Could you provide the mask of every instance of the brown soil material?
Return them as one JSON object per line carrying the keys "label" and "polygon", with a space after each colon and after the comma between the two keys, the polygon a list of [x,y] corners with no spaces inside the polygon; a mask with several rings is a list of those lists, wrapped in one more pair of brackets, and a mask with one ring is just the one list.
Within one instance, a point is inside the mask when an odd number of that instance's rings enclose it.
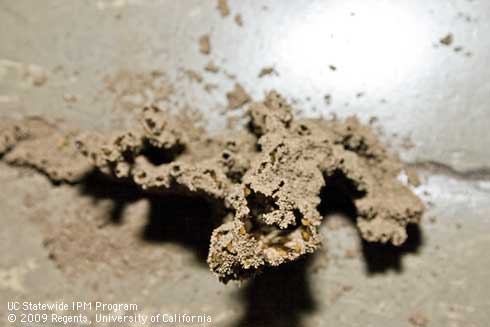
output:
{"label": "brown soil material", "polygon": [[440,43],[447,46],[451,45],[453,42],[453,35],[451,34],[449,34],[444,37],[440,39]]}
{"label": "brown soil material", "polygon": [[199,48],[201,53],[206,55],[210,54],[211,50],[211,46],[210,37],[207,33],[199,38]]}
{"label": "brown soil material", "polygon": [[[168,195],[197,197],[206,200],[220,212],[221,224],[212,233],[207,261],[211,270],[223,281],[244,279],[264,269],[293,261],[318,249],[320,245],[319,228],[323,218],[323,209],[329,206],[329,192],[342,193],[352,204],[355,209],[357,226],[362,237],[368,241],[401,245],[407,238],[406,226],[410,223],[418,223],[424,210],[422,202],[398,179],[404,168],[400,161],[381,144],[371,129],[352,117],[343,122],[306,119],[294,119],[289,105],[277,92],[270,92],[264,101],[251,104],[248,110],[249,124],[247,130],[212,138],[185,117],[172,115],[156,107],[148,107],[143,110],[139,124],[131,129],[108,134],[86,133],[78,135],[38,122],[33,126],[30,122],[3,128],[0,138],[6,161],[12,164],[26,164],[34,167],[56,181],[76,181],[90,168],[95,168],[110,178],[127,185],[153,197]],[[89,165],[81,156],[91,159]]]}
{"label": "brown soil material", "polygon": [[[139,219],[127,219],[124,224],[107,224],[107,216],[110,212],[109,208],[104,209],[103,203],[96,204],[90,203],[86,199],[70,205],[70,209],[54,222],[49,219],[43,219],[40,223],[46,236],[43,244],[51,258],[59,269],[69,277],[76,280],[91,272],[98,271],[98,282],[105,280],[107,275],[114,275],[123,276],[130,272],[136,272],[160,276],[167,274],[172,265],[177,261],[178,254],[167,250],[141,239],[140,234],[147,222],[145,218],[148,207],[147,203],[142,201],[133,206],[128,214],[132,218],[141,218]],[[53,213],[44,213],[43,218],[48,216]]]}
{"label": "brown soil material", "polygon": [[271,75],[275,75],[277,76],[278,74],[274,68],[275,67],[266,67],[262,68],[258,75],[259,78],[261,78],[265,76]]}
{"label": "brown soil material", "polygon": [[236,83],[233,90],[228,92],[226,95],[228,102],[228,108],[231,109],[237,109],[241,107],[247,103],[251,101],[251,98],[242,86],[238,83]]}
{"label": "brown soil material", "polygon": [[220,69],[213,61],[209,61],[204,68],[207,72],[214,73],[218,73]]}
{"label": "brown soil material", "polygon": [[225,17],[229,15],[230,13],[230,11],[227,0],[218,0],[217,4],[217,8],[220,13],[222,17]]}
{"label": "brown soil material", "polygon": [[201,74],[191,69],[186,69],[185,68],[184,73],[189,79],[198,83],[202,83],[204,79]]}
{"label": "brown soil material", "polygon": [[241,14],[236,14],[234,18],[236,24],[241,27],[243,26],[243,20]]}
{"label": "brown soil material", "polygon": [[21,122],[17,122],[5,120],[0,121],[0,155],[4,154],[14,147],[20,140],[27,138],[28,134],[26,129]]}
{"label": "brown soil material", "polygon": [[0,139],[4,141],[0,143],[0,154],[6,152],[3,160],[12,165],[17,166],[31,167],[45,174],[54,182],[68,182],[72,183],[80,180],[92,167],[91,163],[76,149],[74,141],[77,135],[76,131],[64,131],[54,125],[48,123],[40,118],[34,117],[17,122],[11,124],[9,128],[2,129],[0,132]]}

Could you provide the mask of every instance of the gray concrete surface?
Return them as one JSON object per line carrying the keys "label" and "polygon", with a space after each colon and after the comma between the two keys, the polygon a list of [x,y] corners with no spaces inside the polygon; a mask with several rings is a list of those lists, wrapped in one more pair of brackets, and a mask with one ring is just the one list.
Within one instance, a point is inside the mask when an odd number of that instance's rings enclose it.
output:
{"label": "gray concrete surface", "polygon": [[[204,312],[213,316],[212,326],[408,326],[414,314],[428,319],[428,326],[487,326],[490,319],[490,200],[490,112],[488,96],[490,92],[490,2],[477,0],[425,1],[229,1],[232,14],[222,19],[214,1],[157,1],[129,0],[93,1],[50,1],[4,0],[0,2],[0,117],[16,117],[35,114],[83,128],[108,128],[122,124],[133,115],[109,89],[107,81],[123,74],[150,76],[153,70],[162,70],[177,92],[161,104],[175,110],[189,109],[203,114],[211,130],[219,130],[226,122],[224,95],[237,80],[256,98],[274,87],[296,103],[299,113],[310,116],[357,115],[365,121],[374,116],[385,138],[422,176],[422,184],[417,190],[430,206],[420,230],[411,235],[412,242],[400,252],[386,251],[376,257],[377,249],[362,245],[353,227],[334,217],[324,227],[325,249],[308,261],[239,285],[220,285],[191,250],[171,241],[151,245],[149,261],[139,261],[141,270],[117,270],[96,261],[94,270],[70,275],[58,268],[43,245],[49,228],[63,217],[73,217],[90,199],[69,186],[53,187],[45,178],[27,171],[0,165],[0,212],[3,226],[0,230],[0,274],[1,324],[8,326],[4,304],[13,299],[50,301],[80,299],[139,303],[143,311]],[[109,227],[133,239],[145,223],[145,203],[135,201],[124,210],[124,227]],[[207,57],[198,51],[197,38],[209,32],[213,48]],[[106,199],[81,215],[103,217],[111,203]],[[189,68],[203,74],[202,84],[188,79],[182,71]],[[202,68],[211,59],[222,68],[219,74],[205,73]],[[256,77],[263,66],[274,66],[279,76]],[[139,245],[122,249],[137,259]],[[445,46],[438,41],[451,32],[453,43]],[[232,20],[237,12],[243,16],[242,28]],[[94,236],[92,246],[104,252],[103,244]],[[203,84],[214,83],[219,88],[206,93]],[[44,77],[33,85],[32,75]],[[325,95],[331,95],[331,104],[325,103]],[[136,98],[143,91],[137,87]]]}

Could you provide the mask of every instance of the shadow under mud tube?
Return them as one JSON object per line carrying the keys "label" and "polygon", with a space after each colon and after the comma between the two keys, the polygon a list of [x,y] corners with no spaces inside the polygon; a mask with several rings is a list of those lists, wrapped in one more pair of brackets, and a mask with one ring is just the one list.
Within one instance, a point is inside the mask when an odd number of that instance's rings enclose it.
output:
{"label": "shadow under mud tube", "polygon": [[[423,245],[423,233],[419,225],[413,224],[408,224],[407,229],[408,238],[402,246],[395,246],[390,243],[385,244],[365,241],[359,234],[359,237],[362,241],[362,253],[365,264],[367,274],[370,275],[380,273],[384,273],[390,270],[398,272],[403,272],[403,267],[402,260],[403,256],[410,253],[414,254],[419,252]],[[318,208],[321,214],[325,217],[324,222],[334,214],[339,214],[344,217],[351,224],[355,226],[357,215],[357,210],[354,204],[354,199],[364,195],[355,191],[351,181],[346,178],[343,174],[334,174],[325,181],[329,188],[324,188],[321,193],[321,202]]]}
{"label": "shadow under mud tube", "polygon": [[189,197],[172,195],[164,197],[154,197],[150,198],[150,206],[149,220],[142,234],[143,239],[149,242],[160,243],[172,242],[183,246],[194,252],[201,263],[206,264],[212,231],[219,225],[220,221],[209,202],[199,197]]}
{"label": "shadow under mud tube", "polygon": [[408,237],[404,244],[400,246],[395,246],[390,244],[372,243],[362,240],[362,253],[366,266],[366,270],[369,275],[387,272],[389,270],[393,270],[400,273],[403,272],[403,267],[402,260],[403,256],[410,253],[414,254],[418,253],[423,245],[423,236],[422,231],[418,225],[410,224],[407,227],[407,231]]}
{"label": "shadow under mud tube", "polygon": [[237,327],[298,327],[302,326],[302,316],[313,313],[317,308],[308,279],[308,266],[312,260],[312,256],[308,256],[297,261],[293,262],[274,268],[268,269],[263,273],[250,280],[242,293],[243,300],[246,306],[244,315],[242,319],[233,326]]}
{"label": "shadow under mud tube", "polygon": [[81,185],[80,194],[91,197],[96,201],[109,199],[114,203],[107,219],[107,224],[121,224],[125,207],[143,198],[149,201],[150,207],[147,216],[147,223],[141,232],[142,240],[152,243],[164,243],[171,242],[187,248],[195,253],[197,261],[207,266],[206,260],[209,249],[210,239],[212,231],[221,224],[224,212],[218,206],[201,196],[193,195],[181,195],[172,193],[159,195],[149,194],[143,191],[137,186],[128,181],[123,181],[111,178],[99,172],[95,171],[86,176]]}

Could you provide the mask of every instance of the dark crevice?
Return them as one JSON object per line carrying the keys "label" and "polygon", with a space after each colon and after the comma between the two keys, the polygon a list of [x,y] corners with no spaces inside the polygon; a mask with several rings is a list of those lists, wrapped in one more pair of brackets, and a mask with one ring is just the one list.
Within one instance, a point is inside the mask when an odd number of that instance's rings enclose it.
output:
{"label": "dark crevice", "polygon": [[250,192],[250,194],[246,196],[247,205],[250,210],[250,215],[259,219],[264,215],[271,212],[279,209],[278,205],[275,202],[273,198],[267,196],[260,192],[255,192],[247,188]]}
{"label": "dark crevice", "polygon": [[157,165],[167,164],[172,162],[176,160],[178,156],[185,152],[185,146],[181,144],[178,144],[169,149],[164,149],[156,146],[147,141],[146,140],[143,150],[140,154],[144,156],[154,165],[159,166]]}
{"label": "dark crevice", "polygon": [[325,185],[321,190],[320,195],[321,201],[317,208],[319,212],[322,216],[327,217],[333,214],[340,213],[350,218],[354,224],[357,216],[357,209],[354,203],[354,199],[364,197],[364,193],[358,190],[355,186],[352,180],[346,177],[344,173],[340,171],[336,171],[329,175],[325,175]]}
{"label": "dark crevice", "polygon": [[293,214],[295,218],[295,226],[301,226],[301,220],[302,220],[304,216],[303,215],[300,211],[300,210],[296,208],[294,209],[293,210]]}

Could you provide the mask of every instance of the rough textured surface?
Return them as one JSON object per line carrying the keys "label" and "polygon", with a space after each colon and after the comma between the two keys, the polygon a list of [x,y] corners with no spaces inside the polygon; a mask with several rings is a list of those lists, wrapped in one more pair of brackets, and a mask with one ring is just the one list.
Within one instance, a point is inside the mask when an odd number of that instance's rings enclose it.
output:
{"label": "rough textured surface", "polygon": [[26,138],[28,133],[22,125],[18,123],[6,120],[0,123],[0,155],[2,155],[8,151],[12,148],[21,140]]}
{"label": "rough textured surface", "polygon": [[[177,67],[201,70],[211,58],[224,71],[234,74],[254,99],[262,99],[265,90],[276,89],[296,102],[302,116],[356,115],[362,123],[377,116],[375,127],[384,130],[384,142],[397,150],[421,178],[417,193],[428,203],[428,211],[418,233],[410,228],[408,242],[396,250],[362,243],[354,226],[330,216],[320,228],[327,251],[320,247],[307,263],[291,263],[239,285],[217,283],[203,259],[195,256],[195,248],[184,242],[182,234],[162,233],[158,241],[143,239],[145,229],[156,230],[153,221],[168,221],[171,216],[166,210],[153,210],[140,202],[120,204],[119,189],[96,184],[95,190],[113,189],[101,199],[88,194],[80,196],[78,187],[55,186],[42,175],[0,163],[0,179],[2,187],[0,245],[4,251],[0,259],[0,297],[3,301],[32,299],[49,302],[80,299],[138,303],[147,312],[203,312],[213,315],[213,326],[312,326],[407,327],[415,314],[428,318],[428,326],[486,326],[489,320],[490,213],[488,171],[490,155],[484,141],[488,139],[489,50],[490,2],[457,0],[443,2],[413,1],[383,2],[372,0],[322,1],[229,1],[231,15],[222,20],[214,1],[111,1],[70,2],[25,0],[0,2],[0,104],[1,120],[39,115],[51,122],[61,118],[81,129],[119,129],[118,122],[136,122],[130,114],[152,88],[135,75],[149,76],[153,70],[165,71],[172,80],[181,108],[187,105],[207,118],[207,127],[215,132],[225,126],[228,116],[221,116],[227,104],[224,92],[233,88],[234,82],[222,74],[205,74],[205,82],[215,84],[211,93],[187,78],[176,80]],[[205,33],[212,33],[212,55],[206,57],[198,51],[197,38]],[[42,246],[44,240],[62,232],[74,247]],[[104,77],[116,78],[121,70],[130,73],[118,82],[117,94],[107,90]],[[68,257],[63,271],[48,256],[51,251]],[[273,65],[281,75],[257,78],[262,67]],[[62,230],[67,225],[58,223],[60,217],[91,226]],[[87,251],[75,248],[78,236],[92,240]],[[452,46],[438,44],[449,32],[455,37]],[[237,26],[232,18],[238,11],[243,17],[244,27]],[[120,223],[112,223],[109,217],[121,210]],[[78,102],[66,103],[64,94],[76,95]],[[76,231],[96,230],[98,234],[85,237]],[[75,278],[65,271],[84,271]],[[330,95],[330,104],[325,107],[324,94]],[[6,312],[0,310],[0,321],[6,321]],[[184,211],[190,205],[180,205],[175,212]],[[329,71],[328,64],[338,66],[336,72]],[[132,100],[132,86],[139,87]]]}
{"label": "rough textured surface", "polygon": [[199,39],[199,48],[201,53],[206,55],[210,54],[211,50],[210,36],[206,34],[206,35],[201,36]]}
{"label": "rough textured surface", "polygon": [[78,182],[93,167],[90,163],[76,148],[74,142],[76,135],[76,131],[64,132],[55,126],[39,118],[29,118],[22,121],[16,122],[3,130],[2,137],[4,141],[1,145],[2,150],[6,152],[3,159],[10,165],[31,167],[45,174],[54,182]]}
{"label": "rough textured surface", "polygon": [[309,120],[293,121],[291,109],[284,99],[273,91],[264,102],[253,104],[250,109],[250,128],[257,137],[258,154],[252,161],[239,186],[234,188],[228,200],[235,213],[234,220],[218,228],[213,234],[208,262],[223,280],[240,278],[263,266],[276,266],[284,262],[292,261],[305,254],[313,252],[319,244],[318,230],[322,217],[318,210],[321,200],[328,202],[329,198],[320,199],[321,190],[329,190],[332,183],[339,183],[356,206],[358,213],[357,223],[363,237],[369,241],[389,242],[400,246],[407,238],[405,228],[408,223],[418,223],[423,211],[423,203],[396,179],[401,169],[401,164],[390,156],[368,128],[359,124],[355,118],[348,119],[346,123],[336,122],[331,127],[327,122]]}
{"label": "rough textured surface", "polygon": [[[270,92],[264,101],[252,104],[249,109],[249,135],[239,133],[243,139],[210,138],[202,129],[194,127],[190,120],[172,115],[156,107],[144,107],[139,124],[127,131],[103,135],[91,133],[79,136],[76,142],[43,121],[26,121],[27,139],[12,147],[5,157],[6,163],[31,166],[44,173],[54,181],[76,181],[89,171],[88,158],[97,169],[111,177],[139,187],[146,192],[157,195],[174,194],[208,199],[233,216],[212,232],[208,265],[223,281],[243,279],[265,268],[296,260],[306,254],[314,252],[320,245],[318,229],[323,217],[319,209],[321,202],[328,209],[328,197],[321,198],[321,193],[343,191],[356,208],[357,224],[364,239],[371,242],[390,242],[399,247],[407,238],[406,227],[408,223],[419,223],[423,210],[422,202],[397,178],[403,167],[400,162],[388,154],[369,127],[360,124],[354,117],[344,121],[294,120],[291,108],[284,98],[275,92]],[[84,161],[75,150],[75,143],[81,153],[88,159]],[[14,126],[6,129],[7,132],[20,130]],[[10,136],[7,140],[19,138]]]}
{"label": "rough textured surface", "polygon": [[251,101],[251,97],[249,96],[245,90],[239,83],[235,83],[233,90],[229,91],[226,95],[228,102],[228,108],[231,109],[236,109],[241,107],[245,104]]}
{"label": "rough textured surface", "polygon": [[218,162],[214,159],[219,142],[206,137],[204,130],[194,127],[190,120],[169,116],[167,112],[154,107],[148,107],[143,110],[141,124],[128,131],[116,133],[110,136],[89,134],[80,137],[77,142],[80,152],[92,159],[95,166],[102,171],[117,178],[129,179],[142,188],[150,192],[161,193],[171,192],[178,193],[194,193],[204,195],[223,200],[226,188],[226,177]]}

